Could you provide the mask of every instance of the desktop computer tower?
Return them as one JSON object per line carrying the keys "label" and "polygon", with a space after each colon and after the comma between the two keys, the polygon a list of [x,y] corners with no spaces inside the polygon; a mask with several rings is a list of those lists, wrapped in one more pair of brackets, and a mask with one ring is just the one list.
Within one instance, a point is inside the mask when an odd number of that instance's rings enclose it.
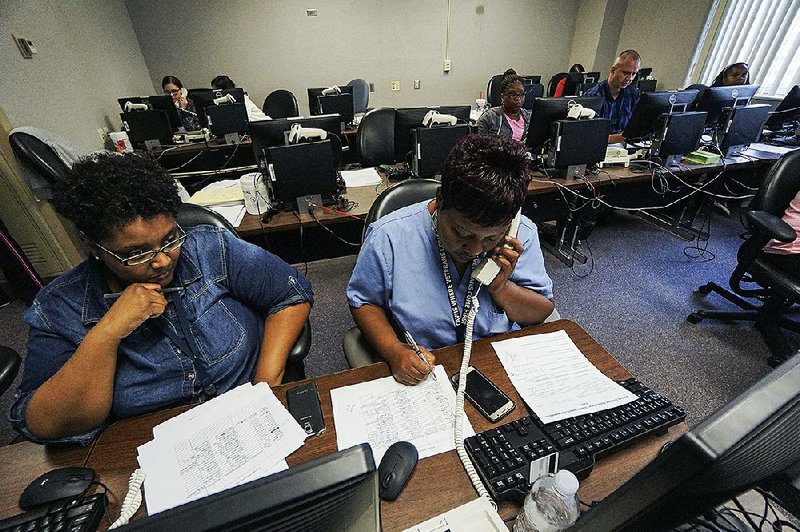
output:
{"label": "desktop computer tower", "polygon": [[432,177],[440,172],[449,153],[459,140],[471,132],[470,126],[466,124],[425,128],[417,128],[412,130],[413,151],[412,164],[412,172],[415,177]]}

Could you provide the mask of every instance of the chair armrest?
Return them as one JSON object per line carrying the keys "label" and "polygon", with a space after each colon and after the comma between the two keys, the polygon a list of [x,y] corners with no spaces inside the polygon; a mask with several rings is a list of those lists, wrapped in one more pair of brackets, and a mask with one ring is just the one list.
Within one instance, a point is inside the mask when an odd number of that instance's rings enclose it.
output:
{"label": "chair armrest", "polygon": [[20,367],[21,357],[14,349],[6,346],[0,346],[0,396],[13,383]]}
{"label": "chair armrest", "polygon": [[746,213],[748,221],[754,231],[758,232],[784,243],[793,242],[796,238],[796,232],[791,226],[781,219],[765,211],[750,211]]}

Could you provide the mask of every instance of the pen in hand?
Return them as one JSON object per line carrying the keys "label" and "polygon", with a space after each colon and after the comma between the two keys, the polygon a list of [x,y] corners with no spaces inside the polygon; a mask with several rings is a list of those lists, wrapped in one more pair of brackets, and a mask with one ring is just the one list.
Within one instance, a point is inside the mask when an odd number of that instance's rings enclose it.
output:
{"label": "pen in hand", "polygon": [[[181,291],[185,289],[185,286],[177,286],[179,287],[174,287],[158,289],[157,291],[164,294]],[[124,292],[119,292],[117,293],[108,293],[103,296],[106,299],[116,299],[120,297]]]}
{"label": "pen in hand", "polygon": [[[405,331],[405,336],[407,343],[412,346],[416,354],[426,365],[430,365],[416,342],[409,331]],[[438,380],[433,370],[434,369],[431,365],[432,370],[429,374],[433,379],[434,381]]]}

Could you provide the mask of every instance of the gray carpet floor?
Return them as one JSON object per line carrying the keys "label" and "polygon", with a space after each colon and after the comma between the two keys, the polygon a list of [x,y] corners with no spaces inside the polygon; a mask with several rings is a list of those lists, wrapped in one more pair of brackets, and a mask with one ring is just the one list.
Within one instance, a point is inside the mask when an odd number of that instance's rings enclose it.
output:
{"label": "gray carpet floor", "polygon": [[[709,279],[725,285],[734,265],[742,228],[736,215],[726,218],[713,215],[708,249],[717,256],[711,261],[689,258],[683,252],[688,243],[633,216],[618,213],[597,226],[582,249],[592,251],[593,270],[587,275],[589,265],[575,266],[574,271],[545,253],[546,267],[554,282],[557,307],[563,317],[575,320],[642,381],[684,407],[688,413],[688,425],[693,426],[740,393],[770,371],[766,345],[750,324],[704,322],[695,326],[685,321],[686,315],[698,308],[732,308],[731,304],[714,295],[701,299],[694,290]],[[312,348],[306,363],[308,376],[317,376],[347,369],[341,345],[343,333],[354,325],[345,300],[344,291],[355,261],[355,256],[308,263],[308,275],[314,287],[316,302],[311,316],[313,336]],[[0,342],[24,352],[26,328],[21,321],[22,303],[16,302],[0,310]],[[4,417],[0,422],[0,444],[7,443],[14,436]],[[0,410],[7,412],[13,394],[10,390],[0,401]]]}

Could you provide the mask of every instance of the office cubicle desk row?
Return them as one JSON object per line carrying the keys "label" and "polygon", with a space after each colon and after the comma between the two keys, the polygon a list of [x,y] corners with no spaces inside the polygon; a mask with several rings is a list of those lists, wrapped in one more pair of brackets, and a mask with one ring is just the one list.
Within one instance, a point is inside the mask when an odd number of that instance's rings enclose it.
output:
{"label": "office cubicle desk row", "polygon": [[[109,512],[113,519],[119,514],[120,502],[127,490],[128,478],[136,467],[136,448],[152,438],[152,427],[190,408],[183,406],[165,411],[119,421],[108,428],[87,448],[48,449],[28,442],[0,448],[0,475],[4,484],[0,499],[0,518],[20,513],[16,501],[23,488],[40,474],[54,467],[85,465],[96,470],[97,478],[113,491]],[[381,501],[381,518],[383,530],[402,530],[477,498],[455,450],[420,460],[409,482],[396,501]],[[505,423],[528,415],[523,403],[490,345],[493,340],[565,330],[579,349],[597,368],[614,380],[628,379],[632,375],[586,332],[573,321],[559,320],[475,342],[470,363],[479,369],[519,406],[500,423]],[[579,496],[586,501],[600,500],[615,490],[658,455],[665,442],[674,440],[687,431],[686,425],[682,423],[671,428],[666,435],[645,439],[613,455],[598,461],[589,477],[582,481]],[[388,376],[391,372],[385,362],[316,378],[320,395],[323,415],[327,429],[322,435],[309,438],[301,448],[287,458],[290,467],[337,451],[336,432],[332,414],[331,389]],[[443,365],[449,376],[458,370],[462,355],[462,345],[436,350],[437,362]],[[470,403],[465,404],[466,413],[477,433],[496,427],[482,417]],[[505,502],[498,507],[503,519],[512,519],[519,509],[516,504]],[[277,398],[286,405],[286,391],[299,383],[274,387]],[[140,509],[136,516],[145,515],[145,509]]]}

